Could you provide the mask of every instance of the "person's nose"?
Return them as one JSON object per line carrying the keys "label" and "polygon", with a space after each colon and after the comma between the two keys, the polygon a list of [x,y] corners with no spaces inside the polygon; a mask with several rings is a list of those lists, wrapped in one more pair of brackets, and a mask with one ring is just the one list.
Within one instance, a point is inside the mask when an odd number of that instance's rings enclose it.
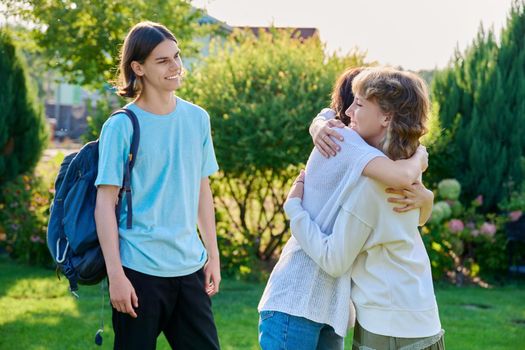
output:
{"label": "person's nose", "polygon": [[180,69],[181,65],[181,61],[178,59],[172,59],[170,63],[170,65],[169,69],[173,71],[176,71]]}
{"label": "person's nose", "polygon": [[345,112],[345,115],[351,118],[353,113],[353,104],[349,106]]}

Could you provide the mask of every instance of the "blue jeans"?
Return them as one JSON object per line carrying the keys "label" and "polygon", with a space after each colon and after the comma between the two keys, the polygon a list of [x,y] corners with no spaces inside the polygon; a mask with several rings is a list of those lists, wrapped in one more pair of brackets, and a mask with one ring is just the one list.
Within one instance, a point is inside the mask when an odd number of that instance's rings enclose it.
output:
{"label": "blue jeans", "polygon": [[260,345],[263,350],[342,350],[344,347],[344,338],[336,334],[333,328],[328,325],[318,323],[302,317],[299,317],[276,311],[263,311],[260,313],[259,330],[259,341]]}

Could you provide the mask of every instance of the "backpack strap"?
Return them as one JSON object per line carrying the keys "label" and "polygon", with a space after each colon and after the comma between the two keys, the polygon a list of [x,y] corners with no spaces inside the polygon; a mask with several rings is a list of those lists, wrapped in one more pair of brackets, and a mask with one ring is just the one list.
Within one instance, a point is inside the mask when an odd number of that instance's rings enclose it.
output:
{"label": "backpack strap", "polygon": [[138,119],[134,112],[127,108],[123,108],[114,112],[111,116],[116,114],[123,113],[127,115],[132,123],[133,129],[132,141],[128,157],[124,166],[124,172],[123,183],[118,196],[118,203],[116,207],[117,221],[120,216],[120,213],[122,202],[123,193],[126,192],[127,214],[126,227],[131,230],[132,226],[132,207],[131,184],[131,172],[135,163],[140,141],[140,128]]}

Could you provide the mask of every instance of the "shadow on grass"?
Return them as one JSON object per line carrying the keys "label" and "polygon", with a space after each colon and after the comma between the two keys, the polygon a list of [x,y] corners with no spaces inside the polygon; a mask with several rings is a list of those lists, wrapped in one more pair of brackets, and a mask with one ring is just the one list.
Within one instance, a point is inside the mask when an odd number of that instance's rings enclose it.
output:
{"label": "shadow on grass", "polygon": [[94,337],[100,324],[101,304],[100,286],[82,287],[80,300],[75,300],[67,290],[68,283],[64,278],[57,280],[55,270],[17,264],[4,255],[0,259],[0,309],[2,310],[0,318],[0,349],[111,349],[113,336],[110,325],[110,318],[109,304],[106,297],[104,317],[105,329],[104,339],[105,343],[102,347],[95,346]]}
{"label": "shadow on grass", "polygon": [[[99,327],[102,303],[102,296],[100,286],[80,286],[80,300],[74,299],[67,290],[68,284],[66,279],[58,280],[53,270],[18,264],[7,258],[0,256],[0,311],[0,349],[111,349],[113,345],[113,333],[111,325],[111,313],[107,293],[104,293],[104,341],[102,347],[95,346],[94,339],[96,332]],[[258,349],[257,336],[258,313],[256,308],[264,285],[231,280],[223,280],[220,293],[212,299],[215,318],[223,350],[237,349],[247,350]],[[158,350],[170,349],[162,334],[158,342]]]}
{"label": "shadow on grass", "polygon": [[[112,349],[113,335],[111,324],[111,310],[106,296],[104,313],[105,332],[103,347],[97,347],[94,343],[94,337],[100,322],[102,296],[99,286],[80,287],[80,300],[75,300],[67,290],[68,282],[64,279],[57,281],[54,271],[35,267],[19,265],[0,255],[0,349]],[[446,331],[446,348],[463,350],[478,349],[480,344],[487,345],[487,349],[495,350],[520,349],[525,342],[525,284],[517,280],[504,286],[487,289],[476,287],[463,287],[441,284],[435,286],[442,324]],[[258,314],[256,309],[265,283],[253,283],[224,279],[221,285],[221,292],[212,299],[215,318],[222,350],[247,350],[258,349],[257,337]],[[159,336],[158,350],[170,349],[164,337]],[[351,338],[346,339],[346,348],[350,348]]]}
{"label": "shadow on grass", "polygon": [[[75,317],[59,312],[47,312],[43,313],[33,312],[30,315],[2,325],[0,333],[0,348],[7,349],[111,349],[113,344],[111,332],[110,328],[106,327],[105,337],[105,342],[102,347],[96,346],[94,342],[94,336],[98,326],[96,320],[89,320],[82,316]],[[80,313],[84,315],[87,310],[85,307],[80,307]]]}
{"label": "shadow on grass", "polygon": [[0,269],[2,272],[0,275],[0,297],[4,296],[14,283],[21,278],[28,279],[49,277],[51,275],[56,276],[54,270],[50,269],[45,269],[41,267],[35,267],[27,265],[19,264],[10,259],[6,253],[0,255]]}

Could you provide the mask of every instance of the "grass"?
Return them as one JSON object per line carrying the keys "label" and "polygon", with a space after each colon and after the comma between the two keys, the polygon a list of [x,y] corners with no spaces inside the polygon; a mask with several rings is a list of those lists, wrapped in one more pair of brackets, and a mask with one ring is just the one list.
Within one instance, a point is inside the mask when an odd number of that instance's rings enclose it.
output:
{"label": "grass", "polygon": [[[99,286],[80,287],[80,300],[73,299],[67,291],[67,280],[58,281],[51,270],[31,267],[13,263],[4,256],[0,256],[0,343],[0,349],[112,349],[111,313],[105,298],[104,321],[104,342],[101,348],[94,345],[94,336],[99,324],[102,298]],[[436,291],[443,326],[446,331],[446,347],[453,350],[484,349],[496,350],[524,348],[525,340],[525,289],[522,282],[502,287],[485,289],[471,287],[459,288],[451,286],[439,286]],[[225,279],[221,286],[221,293],[212,299],[222,349],[229,350],[238,349],[246,350],[257,349],[257,328],[258,318],[256,307],[265,285]],[[170,349],[166,341],[161,335],[158,342],[158,349]],[[351,339],[350,335],[346,341],[346,349],[350,349]]]}

